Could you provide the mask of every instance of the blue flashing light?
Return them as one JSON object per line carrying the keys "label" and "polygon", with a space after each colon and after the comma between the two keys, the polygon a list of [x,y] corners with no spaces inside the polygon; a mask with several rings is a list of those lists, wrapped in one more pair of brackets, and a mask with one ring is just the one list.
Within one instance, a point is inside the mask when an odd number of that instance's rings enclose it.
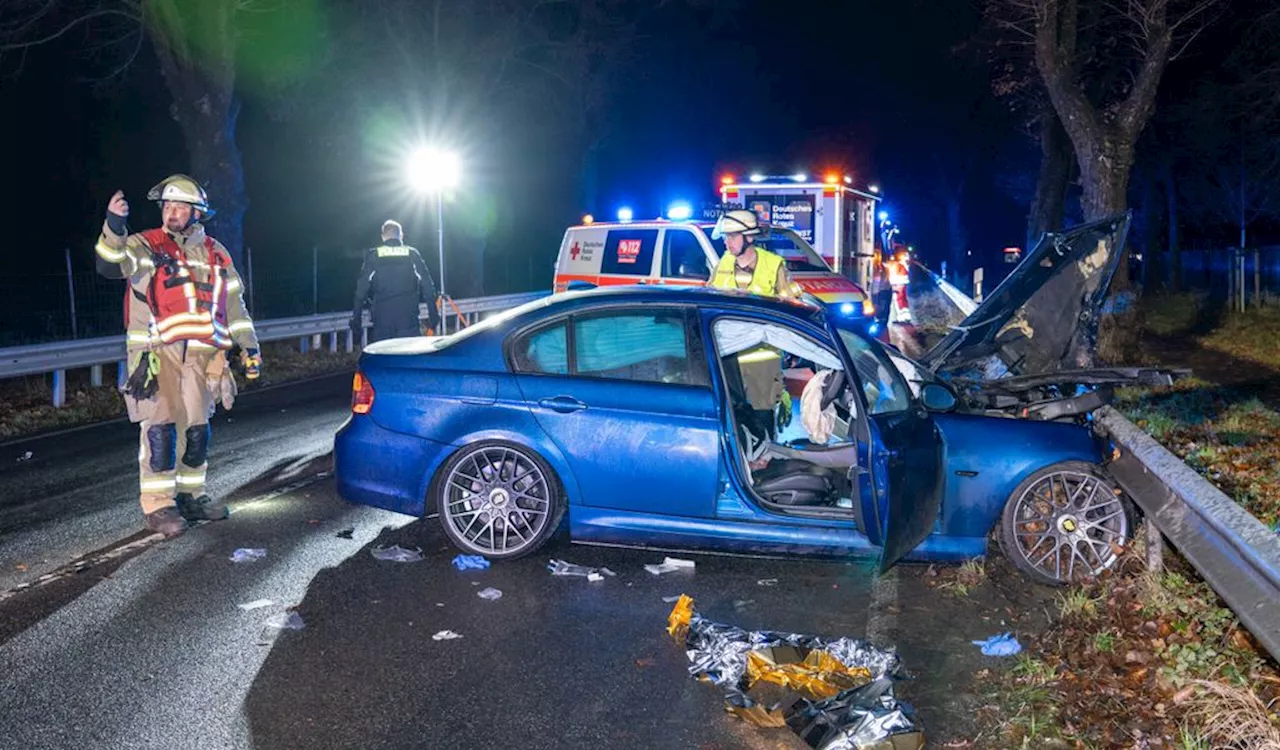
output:
{"label": "blue flashing light", "polygon": [[841,304],[839,309],[842,314],[847,315],[852,315],[854,311],[854,305],[850,302],[845,302]]}
{"label": "blue flashing light", "polygon": [[765,175],[758,173],[754,173],[749,176],[750,182],[755,183],[759,183],[765,181]]}
{"label": "blue flashing light", "polygon": [[872,322],[868,328],[869,335],[874,336],[878,335],[879,331],[879,322]]}
{"label": "blue flashing light", "polygon": [[881,211],[878,215],[879,221],[887,221],[889,216],[887,211]]}
{"label": "blue flashing light", "polygon": [[674,221],[681,221],[691,219],[693,211],[692,208],[688,203],[682,202],[677,202],[670,205],[667,212],[667,219]]}
{"label": "blue flashing light", "polygon": [[797,173],[792,175],[792,179],[796,182],[804,182],[807,178],[807,174],[803,173]]}
{"label": "blue flashing light", "polygon": [[617,217],[620,222],[628,222],[632,221],[634,215],[632,209],[628,207],[623,207],[618,209],[617,213]]}

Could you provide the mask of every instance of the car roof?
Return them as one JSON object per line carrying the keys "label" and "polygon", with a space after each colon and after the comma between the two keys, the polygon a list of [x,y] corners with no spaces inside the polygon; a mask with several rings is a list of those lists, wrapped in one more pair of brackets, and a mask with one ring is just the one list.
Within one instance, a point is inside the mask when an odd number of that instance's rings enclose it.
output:
{"label": "car roof", "polygon": [[550,298],[547,308],[556,307],[578,301],[601,304],[650,303],[695,304],[719,304],[758,309],[762,311],[797,316],[821,325],[823,314],[822,308],[807,302],[787,300],[761,296],[745,292],[713,289],[704,287],[668,287],[648,285],[627,285],[561,293]]}
{"label": "car roof", "polygon": [[653,219],[649,220],[638,220],[626,222],[608,221],[598,221],[587,224],[572,225],[569,229],[576,230],[607,229],[649,229],[679,227],[689,227],[703,229],[713,227],[715,222],[707,223],[702,221],[688,220],[677,221],[662,219]]}

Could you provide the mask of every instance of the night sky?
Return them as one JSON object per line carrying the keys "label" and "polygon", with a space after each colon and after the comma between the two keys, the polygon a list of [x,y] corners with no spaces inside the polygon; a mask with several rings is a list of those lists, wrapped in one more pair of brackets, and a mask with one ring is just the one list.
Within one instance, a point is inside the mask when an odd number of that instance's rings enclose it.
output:
{"label": "night sky", "polygon": [[[594,202],[586,206],[578,166],[566,148],[539,148],[539,140],[512,123],[468,125],[459,137],[467,163],[466,184],[446,215],[450,257],[485,243],[484,292],[495,293],[547,286],[563,228],[588,211],[603,219],[625,203],[639,216],[658,215],[671,200],[711,201],[721,173],[841,171],[880,186],[904,236],[926,260],[944,258],[947,234],[935,186],[940,168],[966,166],[964,216],[974,254],[995,260],[1001,247],[1023,242],[1027,196],[1005,194],[997,168],[1010,163],[1034,173],[1038,153],[1003,105],[990,96],[989,73],[974,56],[955,50],[979,31],[980,17],[972,3],[949,0],[905,0],[898,3],[801,0],[783,3],[740,1],[732,11],[674,3],[648,15],[611,94]],[[21,72],[0,82],[6,173],[4,198],[5,254],[26,274],[56,274],[64,268],[63,247],[72,247],[78,271],[92,268],[92,246],[108,196],[118,186],[132,199],[134,230],[158,223],[158,213],[142,196],[164,174],[188,169],[181,133],[168,115],[169,97],[148,44],[124,76],[104,86],[91,83],[84,58],[53,44],[30,53]],[[248,90],[238,128],[250,204],[245,224],[258,278],[309,291],[312,246],[319,248],[324,307],[340,307],[353,283],[349,267],[362,248],[376,243],[377,225],[392,215],[405,222],[410,242],[435,253],[432,211],[408,211],[394,166],[395,136],[377,144],[368,126],[371,102],[410,121],[430,119],[414,109],[413,77],[400,70],[393,85],[352,91],[347,77],[313,81],[308,91],[324,99],[324,108],[281,107],[269,97]],[[375,68],[368,80],[386,77]]]}

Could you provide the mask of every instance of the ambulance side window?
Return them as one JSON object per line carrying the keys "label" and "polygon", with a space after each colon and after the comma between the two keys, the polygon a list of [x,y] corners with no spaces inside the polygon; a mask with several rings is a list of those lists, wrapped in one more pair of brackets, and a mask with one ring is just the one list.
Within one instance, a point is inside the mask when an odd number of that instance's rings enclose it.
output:
{"label": "ambulance side window", "polygon": [[663,278],[705,280],[710,279],[710,271],[704,251],[697,238],[690,230],[666,229],[663,252]]}
{"label": "ambulance side window", "polygon": [[606,238],[601,265],[601,273],[634,276],[650,276],[653,271],[653,262],[657,241],[658,229],[641,230],[610,230]]}

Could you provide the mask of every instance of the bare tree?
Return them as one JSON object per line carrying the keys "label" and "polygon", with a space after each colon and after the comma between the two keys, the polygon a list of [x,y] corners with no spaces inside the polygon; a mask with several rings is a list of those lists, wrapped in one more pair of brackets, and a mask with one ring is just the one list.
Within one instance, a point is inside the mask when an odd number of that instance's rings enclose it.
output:
{"label": "bare tree", "polygon": [[237,23],[250,14],[289,12],[289,0],[200,0],[196,3],[182,0],[7,0],[7,21],[0,25],[0,53],[17,61],[18,72],[32,48],[59,43],[74,43],[99,81],[121,74],[134,62],[148,39],[155,51],[171,101],[170,113],[183,133],[190,161],[187,171],[205,184],[218,210],[209,227],[240,263],[243,246],[243,217],[247,207],[240,150],[235,140],[240,105],[235,92],[237,45],[241,30]]}
{"label": "bare tree", "polygon": [[[1005,32],[1029,48],[1050,102],[1073,146],[1082,185],[1082,211],[1086,220],[1100,219],[1124,211],[1137,141],[1154,110],[1158,88],[1169,62],[1181,56],[1204,28],[1219,0],[992,0],[988,13]],[[1122,313],[1104,320],[1099,352],[1106,359],[1118,359],[1134,349],[1140,334],[1140,321],[1132,304],[1114,304],[1113,309]],[[1127,262],[1121,261],[1113,286],[1121,300],[1128,300],[1130,285]]]}

